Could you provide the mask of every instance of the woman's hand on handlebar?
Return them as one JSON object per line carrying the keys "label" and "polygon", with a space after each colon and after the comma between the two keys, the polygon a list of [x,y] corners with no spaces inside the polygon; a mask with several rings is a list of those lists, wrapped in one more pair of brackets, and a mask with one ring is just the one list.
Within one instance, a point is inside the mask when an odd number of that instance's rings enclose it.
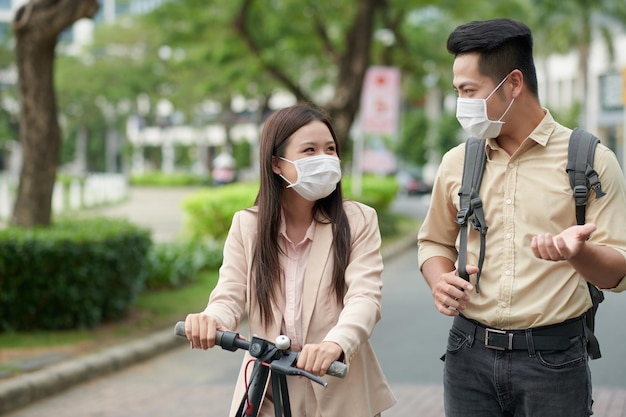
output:
{"label": "woman's hand on handlebar", "polygon": [[317,376],[324,376],[328,368],[335,360],[339,360],[343,353],[342,348],[335,342],[326,341],[318,344],[308,344],[304,346],[299,354],[296,367],[311,373]]}
{"label": "woman's hand on handlebar", "polygon": [[197,348],[205,350],[211,348],[215,345],[216,330],[218,330],[217,323],[214,318],[202,313],[194,313],[192,314],[188,314],[185,321],[185,333],[188,340],[190,340],[192,348]]}

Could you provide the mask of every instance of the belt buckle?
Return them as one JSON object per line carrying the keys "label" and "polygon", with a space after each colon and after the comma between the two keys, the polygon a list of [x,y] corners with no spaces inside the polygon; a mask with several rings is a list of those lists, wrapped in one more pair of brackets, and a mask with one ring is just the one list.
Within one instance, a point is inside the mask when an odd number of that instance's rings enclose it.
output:
{"label": "belt buckle", "polygon": [[[504,351],[505,350],[513,350],[513,333],[507,333],[506,331],[497,329],[487,328],[485,330],[485,335],[484,342],[486,347],[491,349]],[[503,334],[505,335],[508,334],[508,347],[502,347],[489,344],[489,339],[490,333]]]}

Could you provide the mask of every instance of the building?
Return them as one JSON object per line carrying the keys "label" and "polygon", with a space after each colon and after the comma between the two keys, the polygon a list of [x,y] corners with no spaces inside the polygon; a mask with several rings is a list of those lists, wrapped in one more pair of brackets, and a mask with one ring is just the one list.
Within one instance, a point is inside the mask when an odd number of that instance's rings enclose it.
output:
{"label": "building", "polygon": [[[580,125],[598,136],[604,144],[608,146],[615,152],[622,167],[626,172],[626,31],[615,29],[614,34],[614,60],[609,58],[605,41],[599,36],[595,37],[590,48],[588,78],[587,112],[583,112]],[[542,105],[554,110],[566,110],[577,102],[582,103],[583,84],[578,69],[578,53],[573,51],[566,55],[552,55],[544,59],[538,59],[536,63]]]}

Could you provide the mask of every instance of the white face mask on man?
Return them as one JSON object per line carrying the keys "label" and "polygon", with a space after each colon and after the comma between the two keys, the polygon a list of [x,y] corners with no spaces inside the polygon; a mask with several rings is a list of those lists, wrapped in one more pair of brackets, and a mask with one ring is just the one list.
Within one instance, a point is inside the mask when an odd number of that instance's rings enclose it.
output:
{"label": "white face mask on man", "polygon": [[504,83],[510,74],[505,77],[485,99],[463,98],[457,98],[457,108],[456,117],[459,122],[468,135],[481,139],[494,138],[498,136],[504,123],[502,120],[508,112],[514,101],[514,97],[511,101],[509,105],[502,115],[497,121],[493,121],[488,118],[487,111],[487,101]]}
{"label": "white face mask on man", "polygon": [[341,178],[341,174],[340,161],[338,157],[329,155],[318,155],[299,159],[292,161],[282,157],[279,158],[294,165],[297,173],[297,181],[293,184],[281,174],[279,175],[289,184],[286,188],[292,188],[304,198],[310,201],[316,201],[326,197],[332,193],[336,188],[337,184]]}

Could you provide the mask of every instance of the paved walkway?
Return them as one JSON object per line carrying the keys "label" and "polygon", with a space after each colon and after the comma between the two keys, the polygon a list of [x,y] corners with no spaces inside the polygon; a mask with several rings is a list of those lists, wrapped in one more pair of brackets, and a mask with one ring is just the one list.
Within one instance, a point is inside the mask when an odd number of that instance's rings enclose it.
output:
{"label": "paved walkway", "polygon": [[185,218],[182,204],[184,199],[202,188],[193,187],[130,187],[128,200],[121,204],[103,208],[90,210],[89,215],[101,215],[124,218],[135,224],[148,228],[152,231],[152,237],[155,242],[166,242],[177,238],[185,232]]}
{"label": "paved walkway", "polygon": [[[175,353],[182,341],[172,335],[173,331],[167,330],[133,342],[45,367],[38,371],[0,381],[0,414],[12,412],[6,417],[33,417],[41,415],[119,417],[114,407],[119,390],[134,390],[133,400],[124,404],[125,416],[140,417],[144,415],[152,417],[180,415],[182,408],[186,417],[203,416],[226,416],[225,405],[231,394],[231,387],[223,384],[202,385],[193,388],[181,382],[175,385],[164,385],[147,377],[141,379],[143,365],[137,364],[150,358],[157,359],[144,363],[159,367],[159,359]],[[124,217],[153,230],[153,238],[157,241],[166,241],[176,238],[182,229],[184,220],[180,206],[181,200],[196,190],[189,189],[163,189],[133,188],[128,201],[116,207],[101,209],[93,213]],[[408,416],[443,417],[442,397],[442,386],[406,383],[391,384],[399,403],[382,417],[403,417]],[[595,394],[594,417],[626,417],[626,390],[601,388]],[[171,404],[146,414],[146,402],[165,396],[171,400]],[[114,372],[123,379],[128,377],[128,382],[112,388],[110,378],[103,377]],[[409,243],[405,242],[384,252],[386,260]],[[66,390],[77,393],[69,402],[60,395],[55,395]],[[45,401],[35,402],[47,397]]]}

